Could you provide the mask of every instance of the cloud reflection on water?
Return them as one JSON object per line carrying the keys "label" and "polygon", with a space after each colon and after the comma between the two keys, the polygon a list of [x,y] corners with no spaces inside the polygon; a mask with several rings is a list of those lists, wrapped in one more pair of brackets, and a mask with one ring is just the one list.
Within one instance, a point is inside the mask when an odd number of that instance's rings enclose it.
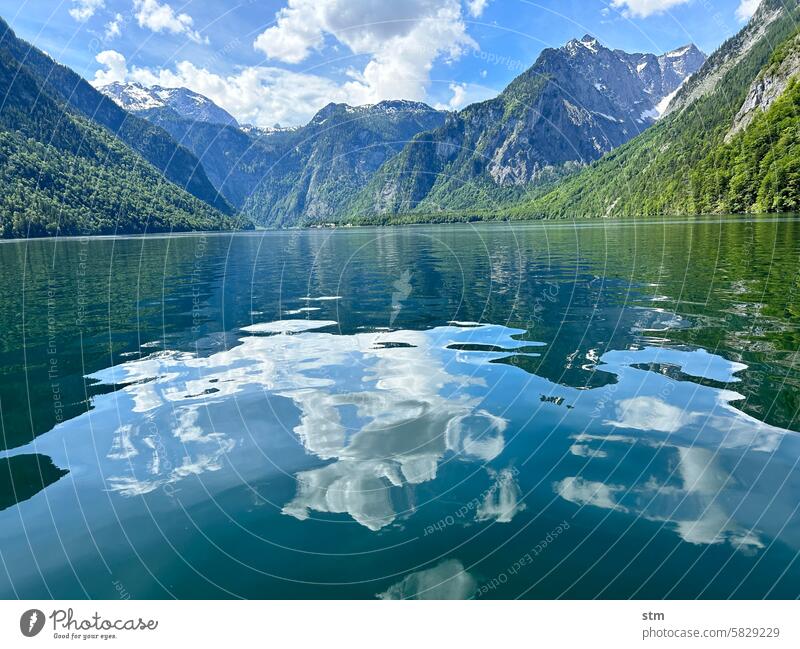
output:
{"label": "cloud reflection on water", "polygon": [[[521,354],[520,330],[495,325],[445,326],[429,330],[338,334],[333,321],[288,320],[250,325],[237,346],[205,356],[166,351],[111,367],[90,376],[102,384],[123,386],[119,392],[96,397],[96,404],[128,397],[130,408],[110,431],[95,430],[96,439],[109,443],[102,473],[105,487],[126,496],[142,495],[192,477],[225,470],[234,453],[251,454],[257,421],[248,421],[239,404],[247,402],[273,408],[275,398],[290,403],[296,414],[290,432],[317,465],[292,472],[296,481],[295,495],[282,504],[282,513],[303,521],[315,513],[345,514],[370,531],[384,530],[406,512],[399,496],[406,489],[436,480],[443,462],[453,459],[486,465],[493,483],[476,508],[475,521],[508,523],[527,508],[520,480],[536,481],[536,476],[512,471],[503,456],[512,435],[554,408],[564,413],[559,425],[565,433],[544,440],[562,446],[561,457],[585,463],[579,472],[562,467],[553,488],[563,501],[612,511],[665,524],[690,544],[728,544],[750,552],[764,547],[766,537],[781,533],[752,513],[768,494],[760,481],[744,489],[756,455],[775,453],[789,431],[764,424],[731,405],[742,397],[734,391],[693,379],[731,384],[745,367],[704,351],[649,348],[605,352],[596,359],[596,370],[615,375],[617,382],[588,390],[557,384],[513,366],[489,363]],[[618,450],[635,446],[670,454],[670,469],[643,470],[636,458]],[[657,372],[655,366],[677,368],[680,379]],[[154,434],[154,421],[165,423],[170,434]],[[787,492],[793,492],[796,480],[791,478]]]}
{"label": "cloud reflection on water", "polygon": [[346,336],[314,331],[335,325],[330,321],[291,320],[244,327],[245,332],[275,334],[243,338],[240,345],[204,358],[183,354],[161,354],[113,367],[91,376],[102,383],[121,384],[134,402],[134,411],[144,413],[168,406],[179,412],[173,434],[174,455],[183,459],[168,472],[154,469],[159,463],[151,461],[145,469],[137,459],[140,445],[151,448],[155,442],[129,426],[117,432],[109,460],[127,460],[131,473],[107,478],[108,487],[128,495],[147,492],[185,476],[219,468],[222,455],[231,450],[235,441],[223,432],[204,435],[196,423],[198,410],[204,403],[234,398],[256,388],[290,400],[299,411],[299,424],[292,430],[309,453],[332,464],[297,473],[297,495],[283,507],[283,513],[305,520],[311,511],[349,514],[355,521],[376,532],[395,520],[396,509],[390,492],[392,488],[435,480],[438,465],[449,452],[463,459],[488,463],[502,453],[507,420],[480,408],[485,380],[467,373],[455,357],[476,353],[488,360],[509,355],[503,352],[453,352],[446,349],[453,344],[476,343],[515,347],[519,345],[511,336],[522,331],[490,326],[475,328],[444,327],[425,332],[364,333]]}

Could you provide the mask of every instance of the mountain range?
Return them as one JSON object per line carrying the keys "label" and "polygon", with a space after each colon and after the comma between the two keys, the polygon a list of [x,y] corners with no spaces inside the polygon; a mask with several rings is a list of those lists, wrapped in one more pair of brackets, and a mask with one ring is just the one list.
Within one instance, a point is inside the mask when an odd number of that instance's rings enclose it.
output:
{"label": "mountain range", "polygon": [[210,112],[206,99],[184,89],[145,88],[138,83],[115,83],[99,89],[122,107],[163,128],[198,157],[212,181],[229,202],[259,225],[282,227],[339,220],[345,214],[362,214],[476,206],[518,200],[531,184],[564,175],[612,150],[654,123],[669,98],[704,61],[706,56],[691,44],[660,56],[609,50],[588,34],[559,48],[545,50],[535,64],[495,99],[450,114],[418,102],[392,101],[357,107],[333,103],[320,110],[307,125],[291,130],[240,128],[226,111]]}
{"label": "mountain range", "polygon": [[707,58],[692,44],[658,57],[651,54],[632,54],[606,48],[588,34],[580,40],[571,40],[564,47],[544,50],[534,64],[494,99],[470,106],[450,116],[441,128],[419,134],[379,171],[348,211],[356,215],[461,209],[487,209],[523,198],[534,183],[559,177],[597,159],[641,133],[656,121],[669,98]]}
{"label": "mountain range", "polygon": [[206,97],[187,89],[115,83],[96,89],[72,71],[20,39],[0,20],[0,83],[8,99],[0,110],[0,179],[4,188],[3,236],[30,236],[39,234],[241,227],[244,222],[276,228],[336,222],[376,223],[493,218],[613,216],[734,211],[778,211],[796,209],[798,189],[796,118],[800,41],[794,22],[799,18],[797,1],[764,0],[749,23],[708,58],[692,43],[659,56],[607,48],[591,35],[543,51],[533,64],[496,97],[451,113],[417,102],[398,100],[357,107],[330,103],[301,128],[263,128],[243,124]]}

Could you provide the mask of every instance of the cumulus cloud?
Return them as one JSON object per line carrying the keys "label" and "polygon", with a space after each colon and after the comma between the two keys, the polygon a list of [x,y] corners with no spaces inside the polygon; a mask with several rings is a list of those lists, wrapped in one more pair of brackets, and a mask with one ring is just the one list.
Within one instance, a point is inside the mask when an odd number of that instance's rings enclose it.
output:
{"label": "cumulus cloud", "polygon": [[134,6],[135,16],[140,27],[146,28],[157,33],[165,31],[174,34],[184,34],[193,41],[199,43],[208,43],[208,38],[203,36],[193,28],[193,18],[185,13],[178,13],[167,3],[161,3],[156,0],[134,0]]}
{"label": "cumulus cloud", "polygon": [[440,104],[437,108],[444,109],[444,108],[455,109],[461,108],[465,103],[467,91],[465,83],[449,83],[449,90],[453,93],[451,98],[448,103],[444,106]]}
{"label": "cumulus cloud", "polygon": [[145,85],[160,85],[164,87],[186,87],[207,97],[236,117],[242,123],[251,123],[263,126],[270,126],[277,122],[286,125],[302,124],[308,121],[318,110],[331,101],[344,102],[349,99],[345,91],[333,81],[320,76],[293,72],[275,67],[261,66],[245,67],[230,75],[222,76],[185,60],[177,63],[173,69],[156,69],[134,66],[129,67],[124,56],[113,50],[107,50],[97,55],[96,59],[105,69],[97,71],[93,80],[94,86],[100,86],[116,81],[137,81]]}
{"label": "cumulus cloud", "polygon": [[[275,24],[257,37],[254,46],[272,59],[286,63],[300,63],[332,37],[354,54],[368,57],[365,64],[346,70],[344,79],[339,80],[320,75],[293,71],[267,64],[239,68],[231,74],[222,75],[187,61],[178,62],[170,69],[127,67],[118,55],[102,53],[97,60],[108,68],[96,73],[95,84],[127,80],[170,87],[183,86],[207,96],[242,122],[265,126],[274,124],[295,125],[304,123],[330,101],[359,105],[400,98],[424,101],[428,98],[431,70],[434,62],[454,60],[478,45],[467,35],[459,0],[411,0],[405,3],[375,3],[368,0],[289,0],[288,5],[278,12]],[[158,0],[134,0],[135,16],[140,25],[152,30],[186,34],[195,41],[202,39],[194,29],[191,17]],[[449,87],[451,98],[438,106],[452,110],[495,95],[497,91],[475,84],[451,83]],[[115,20],[106,27],[106,40],[117,36],[122,24]]]}
{"label": "cumulus cloud", "polygon": [[470,15],[476,18],[482,15],[490,0],[467,0],[467,7]]}
{"label": "cumulus cloud", "polygon": [[736,10],[736,18],[743,23],[750,19],[760,5],[761,0],[741,0],[739,5]]}
{"label": "cumulus cloud", "polygon": [[690,0],[612,0],[611,6],[622,10],[625,15],[631,17],[645,18],[651,15],[661,13],[673,7],[680,5],[687,4]]}
{"label": "cumulus cloud", "polygon": [[126,80],[127,76],[127,72],[126,58],[119,52],[112,50],[106,50],[99,53],[96,57],[97,62],[104,66],[106,70],[98,70],[95,75],[93,82],[94,86],[100,86],[109,84],[115,82],[122,82]]}
{"label": "cumulus cloud", "polygon": [[104,0],[73,0],[72,3],[74,5],[69,11],[70,16],[78,22],[85,22],[91,18],[98,10],[104,8]]}
{"label": "cumulus cloud", "polygon": [[289,0],[288,5],[278,12],[275,24],[258,36],[253,46],[269,58],[292,64],[300,63],[323,46],[326,36],[331,36],[355,54],[371,57],[363,69],[354,69],[349,72],[351,79],[342,87],[353,103],[373,103],[384,99],[399,98],[421,100],[425,99],[431,67],[437,59],[454,60],[470,48],[477,48],[475,41],[468,35],[458,0],[411,0],[401,3],[376,3],[369,0]]}

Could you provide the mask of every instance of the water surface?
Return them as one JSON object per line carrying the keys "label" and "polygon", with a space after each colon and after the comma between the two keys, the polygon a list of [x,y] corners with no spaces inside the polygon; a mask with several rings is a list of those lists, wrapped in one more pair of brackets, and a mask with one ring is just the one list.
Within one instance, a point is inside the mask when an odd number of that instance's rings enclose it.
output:
{"label": "water surface", "polygon": [[526,598],[797,597],[800,593],[800,438],[797,433],[800,296],[800,221],[780,219],[456,226],[17,242],[0,243],[3,295],[0,311],[0,416],[0,597]]}

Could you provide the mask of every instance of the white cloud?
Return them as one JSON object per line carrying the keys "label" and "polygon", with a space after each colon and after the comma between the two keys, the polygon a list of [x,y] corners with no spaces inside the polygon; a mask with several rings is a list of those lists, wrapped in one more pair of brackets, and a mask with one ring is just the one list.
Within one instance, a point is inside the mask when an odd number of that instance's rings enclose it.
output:
{"label": "white cloud", "polygon": [[304,61],[314,51],[322,48],[326,35],[330,35],[356,55],[368,55],[370,59],[363,69],[349,71],[351,79],[342,88],[353,104],[372,103],[385,99],[400,98],[419,100],[425,99],[432,64],[439,59],[457,59],[469,48],[477,48],[477,44],[468,36],[458,0],[411,0],[400,3],[377,3],[371,0],[289,0],[288,5],[278,12],[275,25],[264,31],[254,42],[254,47],[270,58],[294,64]]}
{"label": "white cloud", "polygon": [[489,3],[489,0],[467,0],[467,7],[470,15],[476,18],[480,17]]}
{"label": "white cloud", "polygon": [[691,0],[612,0],[611,6],[615,8],[623,10],[624,15],[631,17],[645,18],[651,15],[661,13],[673,7],[680,5],[686,4]]}
{"label": "white cloud", "polygon": [[72,18],[79,22],[85,22],[91,18],[98,10],[104,8],[104,0],[72,0],[74,7],[69,10],[69,13]]}
{"label": "white cloud", "polygon": [[761,0],[741,0],[736,12],[736,18],[743,23],[750,19],[760,5]]}
{"label": "white cloud", "polygon": [[437,103],[434,107],[440,110],[459,110],[466,105],[486,100],[495,96],[499,93],[495,90],[479,84],[459,83],[453,82],[448,85],[453,96],[445,103]]}
{"label": "white cloud", "polygon": [[123,22],[123,14],[117,13],[112,20],[105,24],[104,40],[109,41],[121,35],[121,26]]}
{"label": "white cloud", "polygon": [[260,66],[242,68],[232,75],[222,76],[187,61],[178,62],[173,69],[153,69],[134,66],[129,68],[123,55],[111,49],[99,54],[95,59],[107,69],[96,71],[93,83],[96,87],[116,81],[137,81],[145,85],[160,85],[166,87],[186,87],[207,97],[232,114],[242,123],[251,123],[262,126],[270,126],[277,122],[286,125],[304,124],[321,108],[331,101],[344,102],[349,99],[345,91],[333,81],[320,76],[293,72],[274,67]]}
{"label": "white cloud", "polygon": [[462,83],[452,83],[448,85],[453,94],[446,107],[452,110],[461,108],[465,104],[466,90],[466,84]]}
{"label": "white cloud", "polygon": [[[178,62],[172,69],[128,68],[121,54],[109,51],[101,53],[96,60],[109,69],[97,71],[94,83],[100,85],[116,80],[134,80],[147,85],[178,86],[186,87],[206,96],[236,117],[240,122],[266,126],[275,124],[290,125],[304,124],[321,108],[331,101],[359,105],[392,98],[425,100],[427,96],[428,76],[433,59],[440,54],[455,55],[470,42],[464,32],[451,21],[426,21],[392,37],[392,48],[380,46],[378,37],[370,44],[370,35],[347,35],[349,46],[377,48],[373,57],[363,70],[348,70],[349,81],[339,82],[323,76],[292,71],[272,66],[243,67],[232,74],[223,76],[187,61]],[[451,83],[449,88],[453,96],[443,107],[453,110],[495,95],[496,91],[480,85]],[[428,49],[413,44],[421,40],[429,43]],[[380,28],[397,32],[401,27]],[[445,51],[442,43],[446,43],[449,50]]]}
{"label": "white cloud", "polygon": [[290,1],[289,6],[282,9],[276,15],[276,25],[269,28],[258,36],[253,46],[271,58],[276,59],[289,63],[299,63],[307,57],[312,49],[321,47],[324,41],[321,27],[316,17],[309,21],[300,6],[302,2],[294,2]]}
{"label": "white cloud", "polygon": [[[292,71],[269,65],[242,67],[224,76],[184,60],[167,69],[128,67],[120,54],[104,52],[96,59],[107,68],[97,72],[94,83],[98,85],[122,79],[168,87],[183,86],[207,96],[243,123],[295,125],[305,123],[321,108],[331,101],[358,105],[398,98],[425,101],[428,97],[431,67],[438,60],[452,60],[478,45],[467,35],[459,0],[411,0],[405,3],[375,3],[370,0],[289,0],[289,4],[277,14],[277,23],[257,37],[254,46],[270,57],[288,63],[299,63],[322,46],[327,34],[354,54],[369,56],[366,64],[347,70],[345,81],[314,74]],[[193,30],[191,17],[176,13],[169,5],[153,0],[134,0],[138,24],[153,30],[200,36]],[[496,95],[496,91],[477,84],[452,84],[448,87],[453,95],[443,106],[451,110]],[[107,34],[112,38],[117,32],[107,26]]]}
{"label": "white cloud", "polygon": [[126,80],[127,74],[126,58],[120,53],[113,50],[106,50],[99,53],[96,57],[97,62],[104,66],[106,70],[98,70],[92,83],[96,86],[100,86],[115,82],[122,82]]}
{"label": "white cloud", "polygon": [[193,29],[193,18],[185,13],[178,13],[167,3],[162,4],[155,0],[134,0],[135,15],[139,26],[157,33],[165,31],[175,34],[184,34],[194,42],[207,43],[209,38],[201,36],[199,32]]}

